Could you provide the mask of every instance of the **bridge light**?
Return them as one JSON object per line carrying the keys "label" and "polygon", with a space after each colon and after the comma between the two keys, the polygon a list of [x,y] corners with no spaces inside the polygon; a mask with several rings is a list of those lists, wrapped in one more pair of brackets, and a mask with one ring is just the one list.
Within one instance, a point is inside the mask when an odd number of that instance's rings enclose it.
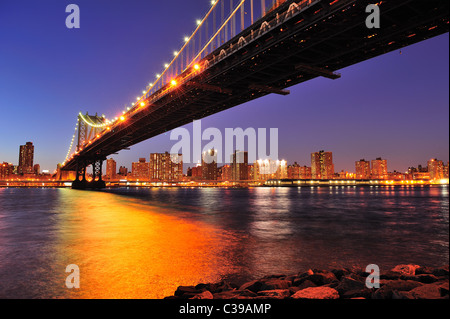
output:
{"label": "bridge light", "polygon": [[184,38],[184,42],[188,42],[189,41],[189,37],[185,36]]}
{"label": "bridge light", "polygon": [[195,70],[199,70],[200,68],[201,67],[197,64],[195,64],[194,67]]}
{"label": "bridge light", "polygon": [[167,64],[164,64],[164,67],[167,68],[169,67],[169,64],[165,63]]}
{"label": "bridge light", "polygon": [[176,80],[172,80],[171,83],[172,86],[176,86],[177,84]]}
{"label": "bridge light", "polygon": [[124,115],[123,117],[122,115],[120,118],[121,121],[124,121],[125,119]]}
{"label": "bridge light", "polygon": [[197,19],[196,22],[197,25],[199,25],[203,22],[201,20]]}
{"label": "bridge light", "polygon": [[176,56],[180,53],[177,51],[175,51],[173,52],[174,56]]}
{"label": "bridge light", "polygon": [[156,74],[156,78],[160,78],[162,76],[160,74]]}
{"label": "bridge light", "polygon": [[140,105],[142,107],[146,106],[145,105],[145,102],[141,102]]}

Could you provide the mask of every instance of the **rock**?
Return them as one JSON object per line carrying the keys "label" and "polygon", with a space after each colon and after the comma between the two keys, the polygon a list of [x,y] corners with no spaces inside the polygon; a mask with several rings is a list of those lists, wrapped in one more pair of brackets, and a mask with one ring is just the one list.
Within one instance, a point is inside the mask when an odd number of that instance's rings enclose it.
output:
{"label": "rock", "polygon": [[307,279],[305,280],[299,285],[298,286],[299,290],[311,287],[315,287],[318,286],[311,281]]}
{"label": "rock", "polygon": [[441,297],[448,296],[449,294],[449,281],[445,281],[447,282],[440,283],[436,283],[440,289]]}
{"label": "rock", "polygon": [[390,271],[402,273],[400,274],[404,275],[409,276],[414,276],[415,274],[416,269],[420,268],[420,266],[418,265],[413,265],[409,264],[407,265],[398,265],[392,269]]}
{"label": "rock", "polygon": [[304,289],[300,290],[293,295],[292,294],[291,298],[296,299],[339,299],[339,293],[335,289],[327,287],[311,287]]}
{"label": "rock", "polygon": [[195,295],[204,291],[204,289],[197,289],[193,286],[179,286],[175,292],[174,295],[178,297],[189,298],[193,297]]}
{"label": "rock", "polygon": [[339,293],[341,296],[345,293],[349,291],[360,291],[366,288],[365,284],[364,283],[345,276],[345,277],[342,278],[340,282],[335,288]]}
{"label": "rock", "polygon": [[424,285],[420,282],[408,280],[392,280],[390,281],[384,281],[384,282],[383,286],[372,293],[372,298],[375,299],[392,299],[393,293],[393,291],[409,291],[413,289]]}
{"label": "rock", "polygon": [[437,277],[431,274],[419,274],[421,275],[409,276],[401,276],[401,279],[404,280],[412,280],[427,284],[436,282],[438,279]]}
{"label": "rock", "polygon": [[284,289],[288,289],[290,285],[290,282],[286,280],[273,278],[266,281],[262,283],[260,290],[269,290]]}
{"label": "rock", "polygon": [[343,268],[339,269],[334,269],[330,271],[335,275],[335,277],[339,280],[341,280],[342,277],[350,274],[352,272],[348,269],[346,268]]}
{"label": "rock", "polygon": [[206,290],[201,293],[197,294],[191,298],[189,299],[213,299],[213,295],[210,291]]}
{"label": "rock", "polygon": [[444,277],[448,278],[449,276],[449,267],[448,265],[446,266],[437,268],[433,270],[432,274],[438,277]]}
{"label": "rock", "polygon": [[288,298],[291,294],[289,289],[278,289],[274,290],[267,290],[259,291],[257,295],[260,296],[265,296],[270,297],[274,299],[281,299]]}
{"label": "rock", "polygon": [[233,290],[221,292],[213,294],[214,299],[238,299],[255,297],[258,295],[257,294],[247,289],[243,290]]}
{"label": "rock", "polygon": [[429,285],[424,285],[413,289],[406,294],[408,295],[415,299],[440,299],[441,297],[441,293],[440,288],[438,285],[432,284],[427,284]]}
{"label": "rock", "polygon": [[434,269],[435,268],[424,266],[422,268],[422,266],[418,268],[417,268],[415,272],[416,275],[425,274],[432,274],[432,273]]}
{"label": "rock", "polygon": [[380,274],[380,279],[392,280],[396,280],[401,278],[403,274],[400,272],[389,270],[391,271],[387,271]]}
{"label": "rock", "polygon": [[314,274],[307,277],[308,281],[309,280],[318,286],[329,284],[335,281],[338,281],[335,275],[331,272],[325,272],[321,273],[314,273]]}
{"label": "rock", "polygon": [[256,280],[246,283],[239,287],[239,290],[249,290],[256,293],[256,292],[260,291],[263,284],[263,282],[259,280]]}

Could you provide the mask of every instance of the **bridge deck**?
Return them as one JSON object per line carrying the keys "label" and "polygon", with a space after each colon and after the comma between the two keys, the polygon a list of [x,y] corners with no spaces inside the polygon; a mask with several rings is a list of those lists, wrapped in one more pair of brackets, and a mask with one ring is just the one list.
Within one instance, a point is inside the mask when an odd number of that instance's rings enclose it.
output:
{"label": "bridge deck", "polygon": [[76,170],[78,160],[83,160],[88,164],[140,142],[191,122],[272,93],[286,94],[284,89],[319,76],[338,78],[334,71],[438,35],[448,32],[449,26],[449,0],[387,0],[381,2],[381,29],[368,29],[364,23],[368,14],[364,11],[368,1],[345,0],[333,1],[316,0],[297,8],[291,5],[294,1],[288,1],[261,19],[199,62],[200,70],[189,69],[178,78],[176,86],[167,85],[147,99],[146,107],[139,107],[125,115],[125,120],[112,126],[63,166],[63,170]]}

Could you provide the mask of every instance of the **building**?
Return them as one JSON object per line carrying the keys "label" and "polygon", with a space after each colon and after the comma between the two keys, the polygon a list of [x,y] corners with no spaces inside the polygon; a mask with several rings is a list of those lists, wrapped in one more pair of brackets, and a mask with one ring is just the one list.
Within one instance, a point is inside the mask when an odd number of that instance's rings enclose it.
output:
{"label": "building", "polygon": [[2,179],[6,179],[10,177],[10,175],[13,175],[14,173],[14,165],[11,164],[6,162],[2,162],[4,163],[0,164],[0,180]]}
{"label": "building", "polygon": [[288,165],[287,170],[288,179],[300,179],[300,165],[296,162],[292,165]]}
{"label": "building", "polygon": [[150,154],[149,171],[150,181],[181,181],[183,176],[183,162],[181,154],[170,154],[167,152],[163,153],[154,153]]}
{"label": "building", "polygon": [[444,166],[443,161],[435,159],[432,159],[428,161],[428,169],[429,175],[431,180],[440,180],[444,178]]}
{"label": "building", "polygon": [[312,179],[323,179],[325,180],[334,178],[334,166],[333,161],[332,152],[326,152],[322,150],[311,154],[311,163]]}
{"label": "building", "polygon": [[371,177],[371,168],[370,161],[366,161],[365,159],[361,159],[360,161],[356,161],[355,164],[355,169],[356,179],[367,180],[369,180]]}
{"label": "building", "polygon": [[28,142],[24,145],[20,145],[19,153],[19,157],[18,174],[22,175],[25,174],[33,174],[34,149],[34,146],[32,142]]}
{"label": "building", "polygon": [[118,175],[120,175],[122,177],[127,177],[128,173],[128,168],[124,167],[125,166],[120,166],[119,169]]}
{"label": "building", "polygon": [[33,174],[37,175],[36,176],[40,175],[41,171],[40,173],[40,166],[39,164],[35,164],[33,167]]}
{"label": "building", "polygon": [[444,178],[448,179],[449,177],[449,162],[447,162],[447,165],[445,165],[443,170]]}
{"label": "building", "polygon": [[133,179],[137,180],[141,180],[148,181],[149,179],[149,163],[147,163],[145,158],[141,158],[140,157],[139,162],[133,162],[132,165],[132,172],[131,174]]}
{"label": "building", "polygon": [[388,177],[387,160],[381,158],[377,158],[377,159],[371,161],[371,178],[374,179],[387,179]]}
{"label": "building", "polygon": [[112,181],[117,179],[116,169],[117,165],[115,160],[111,158],[106,160],[106,179]]}
{"label": "building", "polygon": [[225,165],[221,167],[220,166],[218,175],[219,173],[220,180],[225,181],[231,181],[232,179],[232,172],[231,165]]}
{"label": "building", "polygon": [[205,151],[202,155],[202,179],[205,180],[210,181],[217,180],[218,175],[217,162],[217,150],[211,149],[207,151]]}
{"label": "building", "polygon": [[235,151],[231,157],[231,179],[234,181],[238,181],[247,180],[248,178],[248,152],[244,151]]}
{"label": "building", "polygon": [[259,181],[266,181],[272,179],[284,179],[288,178],[287,166],[287,162],[284,160],[276,160],[276,161],[269,159],[264,160],[259,160],[255,162],[254,167],[254,180]]}

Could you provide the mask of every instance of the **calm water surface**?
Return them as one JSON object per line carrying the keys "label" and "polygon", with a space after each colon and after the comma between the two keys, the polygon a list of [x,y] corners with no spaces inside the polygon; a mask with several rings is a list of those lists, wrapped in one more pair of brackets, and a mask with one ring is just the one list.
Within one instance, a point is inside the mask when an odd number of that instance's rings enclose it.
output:
{"label": "calm water surface", "polygon": [[[178,285],[194,285],[201,282],[215,282],[225,279],[241,282],[270,274],[291,274],[311,268],[362,267],[375,262],[382,270],[401,263],[412,263],[431,266],[440,266],[449,263],[449,186],[397,187],[375,187],[324,187],[228,189],[143,189],[129,188],[92,192],[63,189],[0,189],[0,298],[161,298],[172,294]],[[71,291],[65,287],[65,269],[71,263],[80,267],[81,289]]]}

